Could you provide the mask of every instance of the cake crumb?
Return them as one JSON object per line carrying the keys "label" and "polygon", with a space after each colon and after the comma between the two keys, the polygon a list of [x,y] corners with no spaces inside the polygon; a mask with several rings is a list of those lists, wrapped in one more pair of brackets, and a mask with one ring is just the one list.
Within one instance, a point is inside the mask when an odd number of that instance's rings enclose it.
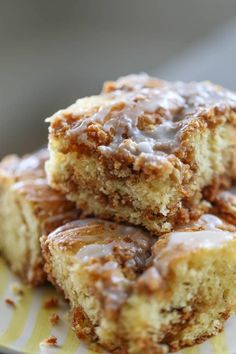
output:
{"label": "cake crumb", "polygon": [[54,313],[50,316],[49,320],[52,325],[55,326],[59,323],[60,319],[60,316],[58,314]]}
{"label": "cake crumb", "polygon": [[6,298],[5,301],[6,304],[12,306],[12,307],[16,307],[16,306],[15,302],[11,299],[10,298]]}
{"label": "cake crumb", "polygon": [[59,306],[58,299],[54,297],[53,297],[49,298],[49,299],[45,301],[44,306],[43,305],[44,309],[58,308],[57,307]]}
{"label": "cake crumb", "polygon": [[41,342],[40,341],[40,345],[51,346],[57,346],[57,337],[53,336],[51,336],[45,339]]}

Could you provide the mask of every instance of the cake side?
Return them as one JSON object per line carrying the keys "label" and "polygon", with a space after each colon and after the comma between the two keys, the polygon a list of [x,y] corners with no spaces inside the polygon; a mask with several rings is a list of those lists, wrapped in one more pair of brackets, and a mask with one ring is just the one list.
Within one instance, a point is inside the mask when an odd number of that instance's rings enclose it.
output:
{"label": "cake side", "polygon": [[[127,334],[128,328],[132,328],[128,335],[130,343],[135,343],[144,349],[148,343],[156,343],[157,337],[157,332],[162,331],[161,343],[167,345],[170,351],[177,351],[183,348],[200,343],[221,331],[227,318],[236,311],[235,294],[235,264],[236,230],[234,226],[211,214],[204,214],[198,221],[182,227],[175,231],[160,238],[153,247],[151,264],[136,282],[133,292],[122,309],[121,321]],[[159,321],[155,313],[158,309],[159,315]],[[150,333],[147,337],[144,333],[144,327],[146,332]]]}
{"label": "cake side", "polygon": [[225,321],[236,309],[235,265],[236,261],[236,228],[213,215],[204,215],[197,221],[161,237],[157,240],[149,236],[140,229],[123,226],[99,220],[86,220],[70,224],[41,239],[44,256],[46,260],[45,268],[52,282],[62,289],[71,303],[73,327],[78,336],[99,344],[108,350],[117,353],[142,354],[144,350],[150,353],[166,353],[170,350],[176,351],[184,347],[199,343],[221,331]]}
{"label": "cake side", "polygon": [[53,190],[48,186],[44,169],[45,162],[48,158],[48,151],[42,150],[37,153],[20,158],[14,155],[4,158],[0,164],[0,251],[9,264],[13,271],[23,279],[27,283],[31,285],[38,285],[46,281],[46,275],[43,269],[43,260],[41,253],[39,239],[43,233],[49,233],[54,229],[66,222],[79,217],[79,212],[77,212],[73,203],[66,200],[62,194]]}
{"label": "cake side", "polygon": [[211,200],[220,188],[228,186],[236,175],[236,143],[234,138],[236,131],[236,95],[220,87],[207,82],[199,83],[171,83],[151,78],[145,75],[135,75],[106,84],[101,95],[78,100],[74,105],[58,112],[50,120],[50,132],[49,139],[50,159],[46,166],[50,184],[55,188],[62,191],[80,207],[99,216],[142,225],[152,232],[157,233],[168,231],[177,224],[189,222],[193,217],[197,218],[205,209],[201,205],[202,192],[204,188],[204,196]]}

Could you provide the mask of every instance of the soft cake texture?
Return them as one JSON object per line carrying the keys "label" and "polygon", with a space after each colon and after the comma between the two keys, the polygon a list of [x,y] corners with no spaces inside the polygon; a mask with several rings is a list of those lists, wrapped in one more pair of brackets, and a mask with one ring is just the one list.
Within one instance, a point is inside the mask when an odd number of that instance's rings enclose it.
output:
{"label": "soft cake texture", "polygon": [[45,269],[51,282],[61,289],[71,304],[73,327],[79,337],[98,343],[110,351],[124,354],[165,353],[169,350],[175,351],[201,342],[222,330],[224,322],[236,309],[236,227],[213,215],[205,214],[197,221],[156,239],[140,229],[94,219],[80,220],[68,224],[41,239],[44,257],[46,261]]}
{"label": "soft cake texture", "polygon": [[72,202],[66,200],[62,194],[53,190],[48,186],[44,169],[45,162],[48,158],[48,154],[47,150],[41,150],[37,153],[20,158],[15,155],[11,155],[4,158],[0,164],[0,252],[10,265],[11,269],[27,283],[31,285],[38,285],[46,282],[46,276],[43,270],[43,259],[41,255],[40,244],[39,240],[42,234],[49,233],[62,224],[79,217],[79,213]]}
{"label": "soft cake texture", "polygon": [[50,159],[47,165],[47,172],[51,186],[64,193],[81,208],[88,212],[104,218],[117,220],[145,226],[151,232],[156,234],[169,231],[176,225],[185,223],[200,216],[204,209],[204,204],[201,203],[202,195],[209,200],[213,199],[220,188],[227,187],[236,176],[236,112],[236,94],[209,82],[192,83],[168,82],[152,78],[145,74],[127,76],[116,81],[106,83],[100,95],[81,99],[66,109],[58,111],[49,119],[50,125],[49,145]]}

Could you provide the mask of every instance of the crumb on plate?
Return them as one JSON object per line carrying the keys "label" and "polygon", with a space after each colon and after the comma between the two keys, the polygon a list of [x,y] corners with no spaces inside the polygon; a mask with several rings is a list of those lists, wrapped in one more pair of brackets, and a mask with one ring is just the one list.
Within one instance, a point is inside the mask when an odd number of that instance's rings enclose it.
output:
{"label": "crumb on plate", "polygon": [[12,306],[12,307],[16,307],[16,306],[15,302],[11,299],[10,298],[6,298],[5,301],[6,304]]}
{"label": "crumb on plate", "polygon": [[55,326],[59,323],[60,319],[60,316],[58,314],[54,313],[50,316],[49,320],[52,325]]}
{"label": "crumb on plate", "polygon": [[44,302],[44,307],[43,305],[44,309],[58,308],[57,307],[59,306],[58,299],[54,297],[52,297],[48,299]]}
{"label": "crumb on plate", "polygon": [[51,346],[57,346],[57,337],[53,336],[51,336],[45,339],[41,342],[40,341],[40,345]]}

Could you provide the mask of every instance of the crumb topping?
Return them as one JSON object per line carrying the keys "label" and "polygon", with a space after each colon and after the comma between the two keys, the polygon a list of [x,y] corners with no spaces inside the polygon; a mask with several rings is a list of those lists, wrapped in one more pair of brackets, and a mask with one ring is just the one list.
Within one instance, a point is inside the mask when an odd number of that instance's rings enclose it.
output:
{"label": "crumb topping", "polygon": [[[190,83],[161,81],[144,74],[139,74],[119,79],[115,82],[106,84],[100,96],[92,96],[90,106],[86,99],[82,99],[66,109],[58,112],[51,118],[51,132],[57,136],[61,133],[75,141],[76,144],[80,144],[97,149],[101,156],[118,154],[134,161],[140,158],[151,164],[156,163],[165,164],[168,156],[177,152],[182,140],[186,127],[196,124],[196,120],[202,119],[198,124],[203,125],[218,124],[222,119],[221,115],[225,110],[236,109],[236,95],[219,86],[214,85],[210,82]],[[212,111],[212,118],[207,114]]]}

